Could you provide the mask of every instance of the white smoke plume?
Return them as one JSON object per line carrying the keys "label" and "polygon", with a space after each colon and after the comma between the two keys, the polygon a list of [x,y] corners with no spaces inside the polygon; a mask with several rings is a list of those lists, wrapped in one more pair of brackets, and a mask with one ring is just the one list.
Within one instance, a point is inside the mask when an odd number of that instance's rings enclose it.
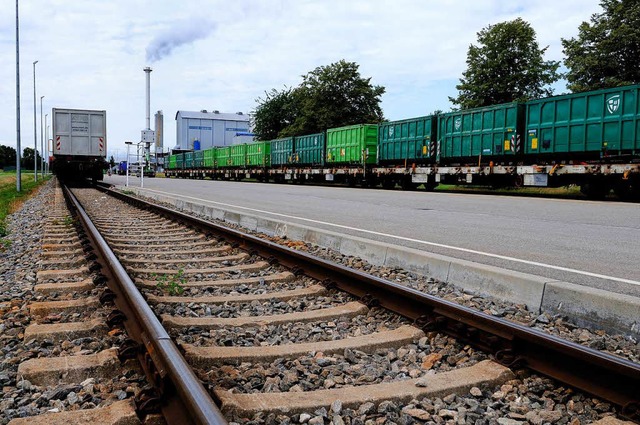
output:
{"label": "white smoke plume", "polygon": [[190,19],[177,22],[171,27],[162,33],[156,36],[149,44],[146,49],[146,58],[148,62],[155,62],[169,55],[175,48],[185,44],[191,43],[199,39],[205,38],[216,29],[216,23],[204,19],[195,17]]}

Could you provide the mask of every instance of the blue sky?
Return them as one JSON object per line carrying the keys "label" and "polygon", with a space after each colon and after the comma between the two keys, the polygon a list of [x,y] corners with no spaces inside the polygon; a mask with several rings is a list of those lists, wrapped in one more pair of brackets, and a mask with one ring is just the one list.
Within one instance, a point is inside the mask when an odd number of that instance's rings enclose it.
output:
{"label": "blue sky", "polygon": [[[33,61],[37,59],[37,128],[40,133],[39,98],[44,95],[43,106],[45,115],[54,107],[107,110],[109,154],[124,157],[124,140],[138,141],[145,122],[145,66],[151,66],[151,111],[163,110],[165,118],[165,148],[174,144],[176,110],[219,110],[223,112],[249,112],[257,105],[254,100],[272,88],[298,85],[302,75],[317,67],[343,59],[359,63],[362,76],[372,77],[372,83],[387,87],[382,102],[385,117],[392,120],[423,115],[437,109],[447,110],[451,107],[447,97],[457,95],[455,87],[465,68],[468,45],[477,42],[476,33],[488,25],[521,17],[533,25],[541,46],[549,46],[546,59],[562,60],[561,38],[575,37],[579,24],[600,11],[599,0],[479,0],[472,2],[461,0],[384,1],[372,0],[278,0],[250,1],[194,0],[183,2],[140,0],[49,1],[21,0],[20,5],[21,114],[22,146],[33,146]],[[0,11],[0,144],[15,146],[15,2],[7,0]],[[558,84],[556,94],[564,90],[564,84]]]}

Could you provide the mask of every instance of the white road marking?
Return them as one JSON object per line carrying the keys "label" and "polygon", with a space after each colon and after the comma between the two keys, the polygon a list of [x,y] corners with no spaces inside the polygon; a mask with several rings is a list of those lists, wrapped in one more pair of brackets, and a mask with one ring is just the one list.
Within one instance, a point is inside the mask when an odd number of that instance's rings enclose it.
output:
{"label": "white road marking", "polygon": [[574,269],[511,257],[443,244],[399,236],[343,225],[311,219],[279,213],[236,205],[183,195],[145,188],[144,190],[174,197],[176,196],[212,204],[218,205],[260,213],[298,220],[365,233],[385,237],[437,247],[504,260],[561,271],[573,273],[591,277],[603,279],[640,286],[640,281],[621,278],[605,275]]}

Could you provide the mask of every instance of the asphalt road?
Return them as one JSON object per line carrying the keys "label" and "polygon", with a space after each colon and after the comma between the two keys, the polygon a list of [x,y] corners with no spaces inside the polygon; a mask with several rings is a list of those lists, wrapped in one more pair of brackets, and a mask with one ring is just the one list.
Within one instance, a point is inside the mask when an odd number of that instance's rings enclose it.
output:
{"label": "asphalt road", "polygon": [[[415,248],[422,250],[565,281],[632,295],[640,296],[640,204],[462,194],[411,192],[282,184],[247,183],[157,178],[144,178],[145,188],[238,211],[271,217],[280,220]],[[108,183],[124,184],[124,176],[105,177]],[[130,177],[131,186],[139,186],[139,179]]]}

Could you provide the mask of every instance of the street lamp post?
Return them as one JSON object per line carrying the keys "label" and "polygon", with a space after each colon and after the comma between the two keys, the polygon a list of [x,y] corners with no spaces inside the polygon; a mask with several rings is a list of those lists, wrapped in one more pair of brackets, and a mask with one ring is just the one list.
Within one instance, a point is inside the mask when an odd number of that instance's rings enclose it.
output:
{"label": "street lamp post", "polygon": [[40,142],[40,152],[41,156],[40,161],[40,173],[42,178],[44,178],[44,136],[43,111],[43,98],[45,97],[44,95],[40,97],[40,118],[41,130],[40,134],[41,138]]}
{"label": "street lamp post", "polygon": [[126,163],[127,161],[126,168],[126,182],[125,186],[128,187],[129,185],[129,171],[130,167],[129,150],[132,143],[131,141],[125,141],[125,143],[127,146],[127,154]]}
{"label": "street lamp post", "polygon": [[[146,159],[145,154],[144,145],[142,148],[143,155],[142,153],[142,160],[141,162],[139,158],[138,164],[142,163],[141,173],[140,175],[141,179],[141,183],[140,187],[143,188],[144,182],[144,171]],[[140,146],[142,142],[141,142],[139,143],[138,144],[138,154],[139,154],[141,146]]]}
{"label": "street lamp post", "polygon": [[39,61],[37,60],[33,62],[33,84],[34,90],[33,95],[34,127],[34,178],[37,182],[37,135],[36,112],[36,65]]}

